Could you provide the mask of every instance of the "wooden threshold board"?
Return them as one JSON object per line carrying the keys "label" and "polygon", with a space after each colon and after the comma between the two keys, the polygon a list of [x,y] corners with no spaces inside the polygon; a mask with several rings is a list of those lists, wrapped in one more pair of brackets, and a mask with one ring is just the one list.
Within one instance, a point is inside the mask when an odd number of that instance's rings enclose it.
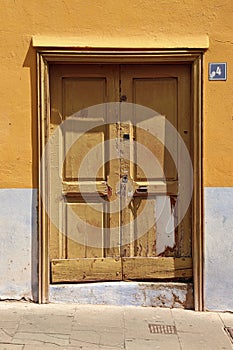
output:
{"label": "wooden threshold board", "polygon": [[122,280],[122,264],[120,258],[84,258],[80,259],[53,259],[51,262],[51,283],[72,282],[100,281],[113,280]]}
{"label": "wooden threshold board", "polygon": [[161,279],[184,278],[188,278],[192,277],[192,258],[155,257],[133,257],[129,258],[93,258],[71,259],[53,259],[51,262],[51,283],[63,283],[101,281],[111,281],[142,279]]}
{"label": "wooden threshold board", "polygon": [[163,257],[146,257],[144,258],[132,257],[130,258],[122,258],[123,279],[162,279],[183,278],[181,277],[187,278],[192,277],[192,258],[185,258]]}

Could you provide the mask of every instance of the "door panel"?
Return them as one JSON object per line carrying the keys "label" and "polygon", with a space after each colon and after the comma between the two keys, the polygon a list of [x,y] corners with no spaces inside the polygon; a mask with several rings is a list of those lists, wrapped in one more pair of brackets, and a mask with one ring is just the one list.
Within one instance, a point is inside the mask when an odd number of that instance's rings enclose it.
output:
{"label": "door panel", "polygon": [[[66,257],[67,259],[76,258],[93,258],[104,257],[104,241],[102,242],[102,247],[93,247],[92,242],[89,241],[91,237],[87,234],[86,229],[86,224],[92,224],[97,227],[102,229],[102,239],[104,240],[104,227],[106,226],[105,221],[105,217],[103,205],[102,203],[94,203],[88,202],[92,206],[85,204],[87,203],[78,199],[75,203],[73,199],[72,203],[68,203],[65,205],[69,206],[69,211],[67,211],[66,221],[67,229],[67,238]],[[82,226],[78,229],[72,225],[72,218],[70,218],[70,214],[72,211],[80,218],[82,222]],[[83,242],[81,244],[76,242]]]}
{"label": "door panel", "polygon": [[[78,112],[91,105],[95,105],[106,101],[107,82],[106,78],[83,77],[75,78],[65,78],[62,79],[63,91],[63,115],[66,117]],[[94,128],[80,137],[79,141],[75,143],[68,153],[65,147],[64,152],[67,154],[65,162],[64,177],[65,180],[78,180],[78,166],[81,162],[83,158],[83,148],[87,152],[99,144],[104,146],[104,138],[106,133],[105,126]],[[86,180],[90,179],[90,175],[93,174],[92,163],[91,161],[86,163],[86,165],[82,173],[82,177],[79,176],[79,180]],[[98,157],[100,164],[104,164],[104,150],[102,147],[101,152],[96,152],[95,157]],[[104,180],[105,175],[104,172],[104,167],[102,167],[97,175],[97,179]],[[68,130],[65,138],[77,137],[77,133],[73,133],[73,130]],[[83,128],[87,123],[87,116],[84,109],[83,116]],[[91,90],[93,94],[89,94]],[[81,124],[81,120],[79,120],[79,124]],[[66,141],[65,139],[64,145],[66,145]],[[89,124],[92,124],[89,119]]]}
{"label": "door panel", "polygon": [[[63,129],[61,137],[57,146],[58,152],[52,159],[51,167],[57,167],[64,157],[62,176],[62,193],[59,204],[59,230],[50,222],[50,239],[51,281],[55,283],[61,281],[88,281],[108,279],[122,279],[122,270],[119,266],[120,248],[119,210],[110,216],[108,212],[115,195],[108,199],[108,191],[107,182],[119,181],[119,158],[111,161],[106,161],[107,157],[111,157],[110,150],[104,143],[111,138],[117,138],[118,132],[118,124],[108,124],[107,115],[105,108],[100,108],[89,115],[87,107],[117,100],[119,92],[119,67],[114,65],[65,65],[61,64],[50,66],[51,110],[50,133],[54,132],[56,127],[63,122],[68,121],[67,127]],[[88,226],[96,227],[96,231],[93,236]],[[96,173],[95,167],[96,163],[101,165]],[[115,228],[114,235],[111,235],[110,227]],[[79,218],[78,224],[74,218]]]}
{"label": "door panel", "polygon": [[[151,228],[150,226],[150,220],[147,220],[151,217],[155,217],[155,198],[146,198],[135,196],[130,203],[129,208],[127,206],[122,213],[124,224],[130,223],[130,235],[125,228],[124,234],[130,236],[130,243],[123,246],[122,253],[123,257],[156,257],[156,227],[154,224]],[[143,215],[142,216],[139,221],[133,222],[139,215]],[[143,228],[150,227],[148,231]],[[145,231],[146,233],[140,234],[141,231]]]}
{"label": "door panel", "polygon": [[[141,121],[141,116],[134,112],[132,116],[134,126],[131,137],[140,146],[135,146],[132,161],[134,168],[133,172],[128,168],[130,180],[138,190],[134,193],[134,197],[130,204],[122,213],[122,223],[124,224],[129,221],[129,217],[140,218],[136,224],[131,219],[131,225],[125,235],[137,237],[132,243],[123,248],[123,279],[132,279],[165,278],[179,278],[183,276],[188,278],[192,276],[192,258],[184,259],[182,257],[191,257],[191,207],[179,226],[175,229],[175,223],[180,214],[179,209],[174,212],[174,208],[177,200],[179,185],[177,172],[175,163],[182,162],[182,151],[178,149],[177,137],[169,135],[166,124],[160,134],[162,140],[158,139],[151,133],[156,122],[157,115],[162,115],[176,128],[184,139],[186,146],[190,150],[191,137],[190,114],[190,67],[186,65],[148,65],[144,66],[132,65],[121,65],[121,90],[123,95],[127,97],[127,102],[145,106],[150,108],[157,112],[154,117]],[[138,164],[142,163],[144,154],[140,154],[141,145],[151,152],[153,157],[157,159],[159,166],[152,172],[152,176],[145,174]],[[167,232],[167,215],[173,216],[174,227],[172,231]],[[176,149],[175,156],[170,154],[165,145],[169,145],[172,150]],[[164,208],[159,216],[161,204]],[[171,266],[174,271],[170,274]],[[144,216],[139,217],[142,211]],[[165,183],[164,188],[160,183]],[[148,162],[152,161],[148,157]]]}
{"label": "door panel", "polygon": [[[190,99],[190,65],[77,65],[55,64],[50,67],[51,110],[50,131],[51,135],[59,124],[67,120],[71,115],[74,119],[64,131],[57,145],[58,152],[51,155],[51,168],[56,167],[66,153],[62,174],[62,195],[57,207],[59,218],[59,230],[51,222],[49,227],[50,241],[51,283],[133,279],[190,279],[192,275],[191,240],[191,207],[179,226],[175,229],[175,222],[180,216],[179,208],[174,212],[180,186],[174,159],[164,145],[168,143],[172,149],[176,149],[175,162],[182,160],[182,150],[179,150],[176,137],[170,137],[164,124],[161,141],[150,132],[156,123],[154,118],[160,114],[176,128],[183,138],[188,149],[191,150]],[[95,115],[90,115],[86,107],[107,102],[116,102],[120,100],[120,94],[127,96],[122,100],[151,108],[156,112],[155,117],[138,122],[138,114],[133,111],[125,120],[123,107],[119,109],[115,122],[108,123],[108,115],[104,107]],[[158,166],[148,175],[141,165],[145,160],[140,151],[140,144],[157,159]],[[172,215],[174,222],[174,229],[170,232],[166,231],[167,215]],[[115,148],[120,152],[118,157],[107,143],[108,140],[114,140]],[[91,236],[88,230],[89,224],[97,228],[95,234]],[[80,224],[74,224],[73,216],[80,218]],[[96,162],[101,165],[97,172],[95,166]],[[101,121],[105,125],[97,126],[97,121]],[[77,130],[75,118],[79,118]],[[129,202],[128,196],[133,196]],[[151,162],[150,156],[146,161]]]}
{"label": "door panel", "polygon": [[[146,78],[136,78],[132,77],[132,83],[131,87],[132,91],[132,98],[129,94],[130,101],[134,103],[148,107],[163,115],[177,128],[177,124],[178,120],[177,115],[177,98],[178,88],[177,79],[168,77],[160,78],[161,70],[159,68],[159,76],[156,78],[147,78],[145,76],[151,74],[151,66],[149,72],[144,67],[139,73]],[[144,144],[153,154],[155,154],[161,166],[164,170],[167,179],[177,179],[176,168],[174,162],[168,151],[159,140],[153,139],[152,135],[136,128],[135,131],[137,141]],[[138,169],[136,164],[136,175],[138,180],[143,179],[142,175]],[[126,79],[130,79],[129,72],[128,70]],[[155,174],[155,178],[160,178],[159,174]],[[174,140],[174,147],[176,147],[176,140]],[[164,138],[167,137],[165,133]]]}

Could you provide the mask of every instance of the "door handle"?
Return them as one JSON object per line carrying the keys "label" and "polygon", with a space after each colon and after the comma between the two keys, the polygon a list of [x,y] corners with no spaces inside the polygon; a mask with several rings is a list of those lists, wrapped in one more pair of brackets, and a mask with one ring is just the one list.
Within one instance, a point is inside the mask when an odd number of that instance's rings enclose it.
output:
{"label": "door handle", "polygon": [[146,186],[138,186],[140,187],[136,189],[136,193],[141,194],[149,193],[148,192],[148,187]]}

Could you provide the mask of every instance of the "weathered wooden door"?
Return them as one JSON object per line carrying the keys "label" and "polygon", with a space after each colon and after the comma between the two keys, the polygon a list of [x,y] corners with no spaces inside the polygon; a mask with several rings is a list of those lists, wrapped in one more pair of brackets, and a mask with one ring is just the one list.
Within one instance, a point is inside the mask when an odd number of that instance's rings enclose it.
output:
{"label": "weathered wooden door", "polygon": [[[49,204],[57,210],[57,220],[51,220],[48,225],[50,240],[49,249],[51,269],[51,283],[142,279],[146,280],[187,279],[192,278],[191,237],[191,207],[187,212],[180,224],[176,227],[175,223],[179,215],[179,207],[174,210],[179,190],[178,176],[175,163],[180,161],[178,151],[174,159],[166,148],[166,125],[163,131],[164,142],[155,137],[150,131],[154,124],[153,118],[138,118],[137,114],[143,113],[143,109],[134,109],[129,103],[140,105],[151,108],[171,123],[182,136],[188,149],[191,150],[190,101],[190,65],[139,65],[55,64],[50,66],[50,110],[49,137],[66,121],[71,121],[62,130],[50,158],[50,169],[63,168],[60,175],[61,185],[61,193],[54,197],[53,193],[57,188],[51,177],[49,189],[50,198],[60,198]],[[154,156],[160,164],[148,173],[147,169]],[[174,227],[167,230],[166,214],[173,218]],[[177,147],[176,135],[172,140],[173,148]],[[122,104],[129,105],[130,109],[120,108]],[[88,107],[102,104],[90,110]],[[116,105],[109,102],[121,102]]]}

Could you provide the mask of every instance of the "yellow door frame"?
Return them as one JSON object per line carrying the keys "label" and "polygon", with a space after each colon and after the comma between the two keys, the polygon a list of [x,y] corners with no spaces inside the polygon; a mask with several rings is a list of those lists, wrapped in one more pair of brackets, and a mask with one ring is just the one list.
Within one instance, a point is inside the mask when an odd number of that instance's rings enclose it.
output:
{"label": "yellow door frame", "polygon": [[138,50],[116,49],[108,50],[94,49],[90,50],[80,49],[71,50],[68,49],[46,48],[37,49],[38,107],[38,143],[39,189],[38,217],[39,243],[39,303],[45,303],[49,302],[49,259],[48,252],[49,240],[47,232],[47,222],[46,213],[42,201],[42,193],[47,193],[48,191],[46,179],[48,175],[46,161],[41,162],[41,158],[47,141],[50,109],[49,100],[50,96],[49,87],[49,65],[52,63],[91,63],[100,63],[105,64],[112,63],[131,64],[129,63],[151,64],[164,63],[174,64],[181,63],[191,65],[191,87],[192,91],[191,102],[191,119],[193,127],[193,157],[194,179],[193,206],[192,233],[193,269],[194,297],[194,302],[195,310],[201,311],[204,309],[203,302],[203,239],[202,216],[203,207],[202,202],[202,192],[203,188],[202,181],[202,65],[204,49],[178,49],[160,50],[148,49]]}

